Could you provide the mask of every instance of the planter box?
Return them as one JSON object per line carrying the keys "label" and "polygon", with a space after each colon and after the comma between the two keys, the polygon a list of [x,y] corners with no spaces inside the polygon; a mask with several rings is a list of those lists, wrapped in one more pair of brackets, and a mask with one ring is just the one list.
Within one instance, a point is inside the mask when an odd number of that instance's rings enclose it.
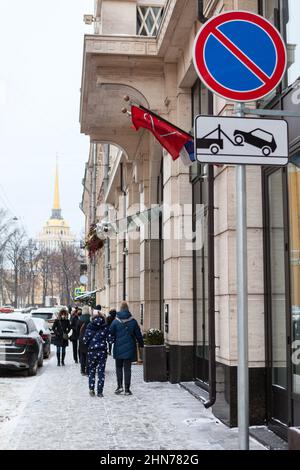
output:
{"label": "planter box", "polygon": [[294,427],[288,429],[288,449],[291,450],[300,450],[300,427]]}
{"label": "planter box", "polygon": [[167,381],[167,370],[166,349],[165,345],[145,345],[143,353],[143,358],[144,370],[143,368],[145,382],[162,382]]}

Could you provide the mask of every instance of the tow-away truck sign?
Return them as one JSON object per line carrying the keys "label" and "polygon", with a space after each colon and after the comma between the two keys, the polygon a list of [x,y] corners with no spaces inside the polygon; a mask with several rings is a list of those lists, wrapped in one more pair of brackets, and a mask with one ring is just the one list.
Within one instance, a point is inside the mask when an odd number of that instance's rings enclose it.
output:
{"label": "tow-away truck sign", "polygon": [[282,166],[288,164],[288,125],[285,120],[273,119],[262,119],[208,116],[197,116],[195,119],[195,153],[197,157],[197,161],[201,163],[222,164],[237,164]]}

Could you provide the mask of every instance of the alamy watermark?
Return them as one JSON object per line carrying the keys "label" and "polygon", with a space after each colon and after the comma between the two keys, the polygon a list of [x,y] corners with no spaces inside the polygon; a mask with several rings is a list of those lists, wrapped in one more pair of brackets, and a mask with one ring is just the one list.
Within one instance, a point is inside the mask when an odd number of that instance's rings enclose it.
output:
{"label": "alamy watermark", "polygon": [[184,241],[183,248],[186,250],[199,250],[203,248],[207,234],[207,208],[202,204],[172,204],[152,205],[148,207],[138,204],[134,204],[125,209],[121,202],[117,207],[104,204],[100,205],[97,210],[99,221],[97,225],[97,235],[101,238],[136,240],[155,240]]}
{"label": "alamy watermark", "polygon": [[291,102],[296,105],[299,105],[300,103],[300,81],[296,81],[292,86],[293,91],[291,95]]}

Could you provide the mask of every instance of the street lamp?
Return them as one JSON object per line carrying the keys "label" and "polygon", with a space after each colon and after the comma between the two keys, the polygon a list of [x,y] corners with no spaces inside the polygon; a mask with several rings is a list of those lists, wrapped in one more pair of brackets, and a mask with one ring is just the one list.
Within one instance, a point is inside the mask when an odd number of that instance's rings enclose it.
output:
{"label": "street lamp", "polygon": [[34,269],[32,272],[32,295],[31,302],[32,306],[35,306],[35,278],[37,277],[38,273],[38,271]]}

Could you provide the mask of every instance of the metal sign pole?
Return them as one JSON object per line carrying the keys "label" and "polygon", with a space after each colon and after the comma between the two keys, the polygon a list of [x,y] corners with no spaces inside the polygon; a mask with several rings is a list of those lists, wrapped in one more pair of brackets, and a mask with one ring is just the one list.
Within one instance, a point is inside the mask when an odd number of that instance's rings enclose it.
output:
{"label": "metal sign pole", "polygon": [[[247,209],[246,186],[246,165],[236,165],[236,228],[237,234],[236,238],[237,288],[237,313],[238,375],[238,417],[239,439],[239,446],[240,450],[249,450],[249,382],[248,359],[248,290],[247,267]],[[240,117],[244,117],[244,106],[241,102],[236,105],[236,115]]]}

